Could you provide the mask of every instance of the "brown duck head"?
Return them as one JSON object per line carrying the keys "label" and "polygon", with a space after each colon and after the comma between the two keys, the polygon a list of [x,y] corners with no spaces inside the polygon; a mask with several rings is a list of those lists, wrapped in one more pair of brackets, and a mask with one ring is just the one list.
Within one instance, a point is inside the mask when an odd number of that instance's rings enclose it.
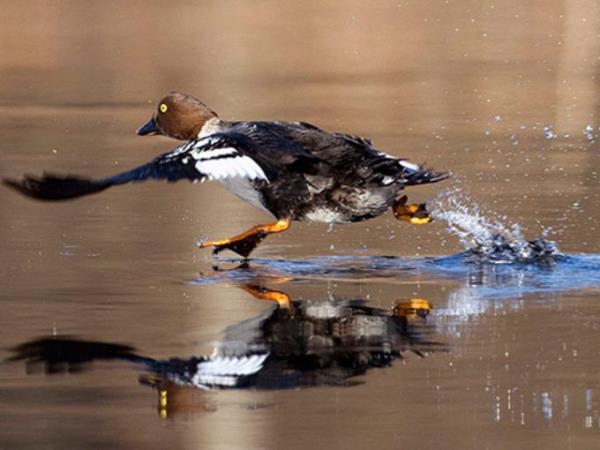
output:
{"label": "brown duck head", "polygon": [[216,113],[199,100],[189,95],[176,92],[172,92],[159,101],[156,112],[148,122],[137,130],[138,135],[146,135],[159,134],[171,137],[180,140],[189,140],[196,139],[200,130],[208,120],[218,117]]}

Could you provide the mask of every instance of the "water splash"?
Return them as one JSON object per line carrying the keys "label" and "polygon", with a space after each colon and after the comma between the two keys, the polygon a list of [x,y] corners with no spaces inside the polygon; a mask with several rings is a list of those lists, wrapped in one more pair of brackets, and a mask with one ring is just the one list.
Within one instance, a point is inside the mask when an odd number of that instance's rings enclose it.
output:
{"label": "water splash", "polygon": [[427,205],[434,219],[446,222],[451,233],[456,235],[467,251],[467,261],[474,262],[509,263],[529,263],[552,262],[556,256],[560,254],[556,243],[543,237],[533,240],[526,240],[523,235],[519,224],[506,225],[499,219],[492,219],[493,215],[489,213],[485,213],[479,205],[474,202],[459,188],[454,188],[442,192]]}

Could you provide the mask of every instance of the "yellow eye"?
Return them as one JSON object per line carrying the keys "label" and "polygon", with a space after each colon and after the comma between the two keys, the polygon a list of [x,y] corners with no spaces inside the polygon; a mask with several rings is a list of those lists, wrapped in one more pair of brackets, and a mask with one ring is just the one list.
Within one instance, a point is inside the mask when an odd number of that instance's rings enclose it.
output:
{"label": "yellow eye", "polygon": [[166,113],[168,109],[167,105],[163,103],[164,104],[160,104],[159,109],[160,112],[162,113]]}

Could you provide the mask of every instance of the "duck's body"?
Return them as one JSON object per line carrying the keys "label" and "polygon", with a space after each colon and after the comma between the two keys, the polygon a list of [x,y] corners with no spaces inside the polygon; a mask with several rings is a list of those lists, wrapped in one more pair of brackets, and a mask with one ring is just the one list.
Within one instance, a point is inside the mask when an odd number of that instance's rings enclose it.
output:
{"label": "duck's body", "polygon": [[[250,157],[260,168],[264,177],[209,175],[208,178],[217,178],[229,190],[237,196],[256,207],[268,211],[278,219],[289,218],[296,221],[335,223],[349,223],[377,217],[387,211],[398,198],[398,193],[407,185],[436,181],[447,177],[443,174],[430,172],[401,159],[397,159],[374,149],[370,141],[359,137],[336,133],[329,133],[307,123],[271,122],[229,122],[213,119],[199,132],[199,138],[179,148],[191,148],[181,153],[182,161],[197,148],[202,148],[209,141],[222,141],[222,146],[214,151],[215,170],[231,170],[241,155]],[[238,151],[228,154],[223,151],[229,144]],[[201,153],[208,155],[210,150]]]}
{"label": "duck's body", "polygon": [[[216,114],[194,98],[180,94],[172,94],[161,101],[158,111],[146,125],[139,130],[139,134],[164,134],[186,142],[149,163],[119,175],[97,180],[74,177],[46,176],[40,179],[27,177],[22,181],[5,180],[6,184],[29,196],[46,200],[68,199],[101,191],[111,186],[153,178],[174,181],[185,179],[194,181],[219,180],[233,193],[254,206],[269,212],[278,220],[278,224],[257,227],[231,240],[204,243],[221,249],[229,248],[245,256],[269,233],[286,230],[290,221],[303,221],[333,223],[349,223],[377,217],[393,207],[396,216],[411,219],[420,208],[406,209],[399,193],[406,186],[435,182],[446,178],[447,174],[434,172],[376,150],[369,140],[351,135],[327,132],[307,123],[297,122],[229,122],[219,119]],[[249,239],[241,249],[230,244]]]}

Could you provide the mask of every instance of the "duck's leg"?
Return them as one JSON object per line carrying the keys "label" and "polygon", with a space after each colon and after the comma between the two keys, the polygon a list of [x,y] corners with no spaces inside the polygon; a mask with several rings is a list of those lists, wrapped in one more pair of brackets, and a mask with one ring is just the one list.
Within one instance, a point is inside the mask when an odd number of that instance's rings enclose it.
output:
{"label": "duck's leg", "polygon": [[284,308],[291,308],[291,300],[288,294],[284,293],[285,292],[270,289],[257,285],[250,284],[246,284],[239,287],[243,290],[258,299],[261,300],[271,301],[277,303],[279,307]]}
{"label": "duck's leg", "polygon": [[405,195],[397,199],[392,207],[395,218],[410,223],[420,225],[429,223],[433,220],[424,203],[415,203],[407,204],[407,196]]}
{"label": "duck's leg", "polygon": [[289,228],[291,224],[291,219],[281,219],[273,224],[267,224],[257,225],[242,233],[231,238],[215,241],[205,241],[198,244],[199,248],[214,247],[213,254],[217,254],[223,250],[228,249],[244,257],[248,257],[251,252],[256,248],[256,246],[270,234],[283,232]]}

